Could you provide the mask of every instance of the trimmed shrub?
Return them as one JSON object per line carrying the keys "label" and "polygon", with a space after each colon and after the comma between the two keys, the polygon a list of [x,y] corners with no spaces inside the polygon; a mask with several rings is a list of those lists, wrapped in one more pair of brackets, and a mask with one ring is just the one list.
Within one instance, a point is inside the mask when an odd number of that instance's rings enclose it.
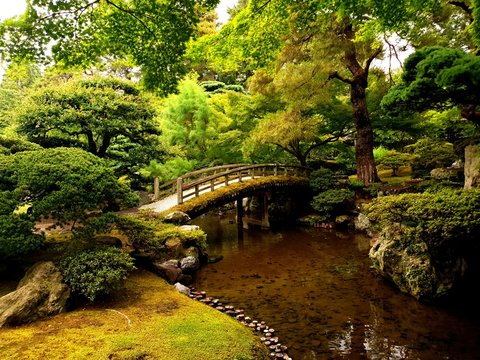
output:
{"label": "trimmed shrub", "polygon": [[60,262],[60,268],[65,281],[71,288],[74,293],[86,297],[88,300],[93,301],[100,296],[109,294],[112,290],[120,288],[127,276],[129,272],[135,269],[133,258],[121,250],[113,247],[103,247],[84,250],[66,257]]}
{"label": "trimmed shrub", "polygon": [[336,187],[337,183],[334,174],[331,170],[324,168],[320,168],[320,169],[312,171],[310,178],[310,186],[314,192],[321,192],[329,190]]}
{"label": "trimmed shrub", "polygon": [[420,175],[429,175],[430,171],[435,168],[449,167],[457,158],[454,151],[454,147],[451,143],[434,140],[430,138],[425,138],[417,141],[415,144],[407,146],[405,149],[417,157],[412,163],[413,176]]}
{"label": "trimmed shrub", "polygon": [[321,215],[332,217],[338,214],[347,208],[352,207],[355,195],[355,192],[347,189],[333,189],[325,191],[314,197],[311,203],[313,209],[317,211]]}
{"label": "trimmed shrub", "polygon": [[32,233],[33,226],[33,222],[26,220],[14,215],[0,215],[0,259],[12,258],[26,254],[39,249],[44,244],[44,237],[40,235]]}

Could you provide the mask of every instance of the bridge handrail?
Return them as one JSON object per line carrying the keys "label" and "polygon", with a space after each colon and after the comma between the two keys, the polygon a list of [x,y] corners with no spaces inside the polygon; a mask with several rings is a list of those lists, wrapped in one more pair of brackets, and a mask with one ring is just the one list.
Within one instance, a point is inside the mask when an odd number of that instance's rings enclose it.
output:
{"label": "bridge handrail", "polygon": [[[188,178],[196,176],[194,175],[199,175],[213,171],[214,173],[219,170],[227,169],[231,169],[237,167],[245,166],[249,164],[230,164],[228,165],[221,165],[213,167],[196,170],[185,174],[180,177],[183,178]],[[173,194],[177,192],[177,178],[175,178],[159,185],[159,194],[166,195]]]}
{"label": "bridge handrail", "polygon": [[[286,176],[289,168],[291,169],[302,170],[302,172],[310,172],[309,168],[303,166],[293,165],[289,165],[270,163],[272,164],[253,164],[239,167],[219,173],[215,173],[209,176],[200,178],[188,183],[184,183],[184,178],[190,177],[184,176],[177,178],[177,200],[178,204],[181,204],[185,198],[192,196],[198,196],[200,190],[205,190],[199,188],[200,185],[210,183],[210,186],[213,190],[216,185],[214,181],[219,178],[225,178],[224,182],[228,185],[228,181],[231,180],[241,179],[242,172],[252,170],[259,168],[265,168],[263,169],[271,168],[276,169],[273,175],[277,175],[278,169],[283,169]],[[184,195],[183,191],[187,190],[195,188],[195,193]],[[265,176],[265,174],[255,174],[253,170],[251,177],[260,176]],[[229,179],[229,175],[233,174],[238,174],[239,176]],[[224,168],[228,168],[228,166],[224,166]],[[199,173],[200,171],[194,172]]]}

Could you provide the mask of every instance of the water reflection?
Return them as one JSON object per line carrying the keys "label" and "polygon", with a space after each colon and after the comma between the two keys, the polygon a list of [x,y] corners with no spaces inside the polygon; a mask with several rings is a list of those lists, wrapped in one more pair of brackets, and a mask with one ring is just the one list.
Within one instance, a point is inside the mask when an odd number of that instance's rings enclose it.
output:
{"label": "water reflection", "polygon": [[243,238],[239,238],[235,222],[229,217],[208,216],[194,221],[208,233],[210,255],[223,255],[224,259],[218,263],[209,265],[199,272],[195,286],[238,307],[243,307],[247,314],[260,320],[264,320],[276,330],[282,340],[289,348],[289,355],[296,359],[480,359],[480,329],[478,318],[463,318],[445,309],[425,305],[397,291],[372,272],[368,258],[369,239],[351,234],[311,229],[293,229],[275,232],[255,231],[243,232]]}

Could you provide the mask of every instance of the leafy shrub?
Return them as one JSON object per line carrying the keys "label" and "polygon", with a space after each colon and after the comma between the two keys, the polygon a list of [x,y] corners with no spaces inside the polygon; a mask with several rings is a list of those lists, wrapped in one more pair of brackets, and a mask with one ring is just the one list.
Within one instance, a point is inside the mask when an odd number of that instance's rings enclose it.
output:
{"label": "leafy shrub", "polygon": [[363,189],[365,185],[364,185],[363,181],[355,179],[351,180],[349,180],[347,184],[348,188],[355,191],[355,190],[359,190]]}
{"label": "leafy shrub", "polygon": [[413,161],[416,157],[415,155],[406,153],[401,153],[394,150],[390,150],[383,154],[382,157],[376,163],[381,167],[392,168],[392,176],[397,176],[397,172],[400,167],[407,165]]}
{"label": "leafy shrub", "polygon": [[382,160],[382,159],[389,151],[388,149],[382,146],[375,148],[373,152],[375,162],[377,163]]}
{"label": "leafy shrub", "polygon": [[188,231],[181,231],[174,225],[164,223],[155,218],[147,219],[131,216],[121,216],[111,213],[93,219],[75,236],[79,239],[86,240],[94,238],[96,234],[100,234],[109,233],[116,230],[128,237],[129,242],[136,250],[140,249],[157,252],[164,250],[164,245],[166,241],[172,238],[179,238],[185,246],[198,246],[201,250],[206,250],[206,235],[202,230]]}
{"label": "leafy shrub", "polygon": [[415,144],[407,146],[405,149],[416,156],[415,160],[412,163],[412,169],[414,170],[414,174],[419,170],[423,170],[428,173],[435,168],[448,167],[455,161],[457,157],[454,152],[454,148],[453,144],[446,142],[434,140],[430,138],[425,138],[417,141]]}
{"label": "leafy shrub", "polygon": [[322,215],[326,215],[333,216],[337,214],[346,208],[352,206],[355,194],[353,191],[346,189],[333,189],[325,191],[314,197],[311,204],[314,210]]}
{"label": "leafy shrub", "polygon": [[207,92],[212,92],[216,90],[225,88],[225,83],[218,81],[205,81],[198,84]]}
{"label": "leafy shrub", "polygon": [[11,154],[24,151],[38,150],[43,148],[39,145],[19,138],[15,138],[0,136],[0,147],[5,148],[4,152],[7,154]]}
{"label": "leafy shrub", "polygon": [[130,271],[134,270],[134,260],[130,256],[119,249],[111,247],[101,247],[82,251],[66,257],[60,262],[60,268],[65,281],[71,288],[74,293],[85,297],[93,302],[98,296],[109,294],[111,291],[120,287]]}
{"label": "leafy shrub", "polygon": [[10,258],[15,257],[29,253],[38,249],[43,245],[44,241],[43,236],[32,233],[33,226],[33,222],[26,220],[14,215],[0,215],[0,259],[5,258]]}
{"label": "leafy shrub", "polygon": [[337,186],[336,181],[334,174],[331,170],[324,168],[320,168],[320,169],[312,171],[310,178],[310,185],[314,192],[321,192],[329,190]]}

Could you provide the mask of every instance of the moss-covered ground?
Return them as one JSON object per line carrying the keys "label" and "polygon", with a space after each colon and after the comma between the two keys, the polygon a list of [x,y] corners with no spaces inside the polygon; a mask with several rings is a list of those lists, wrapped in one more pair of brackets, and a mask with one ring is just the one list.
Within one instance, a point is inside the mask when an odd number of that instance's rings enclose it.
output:
{"label": "moss-covered ground", "polygon": [[201,303],[194,301],[179,293],[162,279],[144,270],[137,270],[129,278],[124,289],[113,294],[107,299],[94,304],[82,306],[76,310],[28,325],[0,330],[0,356],[1,360],[12,359],[114,359],[201,360],[266,359],[266,350],[252,331],[228,316]]}

